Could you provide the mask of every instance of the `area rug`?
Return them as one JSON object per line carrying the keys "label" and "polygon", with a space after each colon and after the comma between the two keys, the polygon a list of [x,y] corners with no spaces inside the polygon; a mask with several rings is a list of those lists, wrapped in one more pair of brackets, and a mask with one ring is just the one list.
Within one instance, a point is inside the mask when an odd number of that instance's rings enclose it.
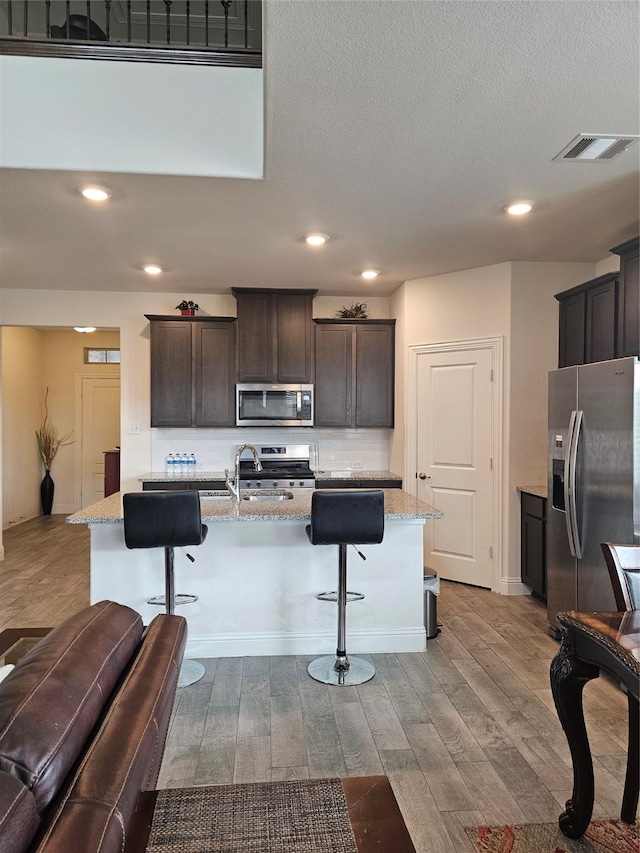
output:
{"label": "area rug", "polygon": [[148,853],[276,853],[358,853],[342,785],[339,779],[309,780],[183,788],[162,790],[158,794],[150,837],[146,849]]}
{"label": "area rug", "polygon": [[500,826],[467,828],[466,832],[474,843],[476,850],[482,853],[639,853],[640,849],[639,825],[631,826],[621,821],[594,820],[589,825],[583,837],[577,840],[568,839],[560,830],[557,824],[532,824],[513,826]]}

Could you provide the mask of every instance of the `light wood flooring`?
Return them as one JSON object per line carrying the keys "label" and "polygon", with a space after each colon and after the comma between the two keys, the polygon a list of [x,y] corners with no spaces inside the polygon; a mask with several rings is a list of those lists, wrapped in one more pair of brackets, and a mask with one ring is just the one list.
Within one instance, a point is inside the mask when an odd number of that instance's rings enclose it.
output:
{"label": "light wood flooring", "polygon": [[[178,692],[159,783],[160,787],[386,773],[389,777],[418,853],[472,852],[462,827],[476,824],[555,822],[572,790],[572,774],[568,749],[554,709],[548,681],[549,664],[559,645],[546,634],[546,609],[531,597],[504,597],[481,589],[443,582],[437,610],[442,632],[423,653],[369,655],[378,672],[372,681],[359,687],[328,687],[311,680],[305,671],[309,657],[263,657],[207,659],[205,679]],[[25,625],[54,625],[88,602],[88,536],[85,527],[65,525],[63,516],[32,520],[4,533],[6,560],[0,563],[0,629]],[[585,686],[585,708],[596,773],[595,817],[619,817],[626,756],[626,698],[602,677]]]}

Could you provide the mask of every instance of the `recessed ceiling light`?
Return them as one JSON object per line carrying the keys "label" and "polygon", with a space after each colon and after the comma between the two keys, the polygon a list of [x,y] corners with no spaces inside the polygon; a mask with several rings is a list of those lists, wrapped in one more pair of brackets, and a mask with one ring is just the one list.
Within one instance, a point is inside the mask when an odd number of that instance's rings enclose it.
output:
{"label": "recessed ceiling light", "polygon": [[79,187],[78,190],[83,196],[89,200],[99,202],[106,200],[112,196],[112,191],[103,186],[93,185],[89,186]]}
{"label": "recessed ceiling light", "polygon": [[147,273],[151,275],[157,275],[163,272],[162,267],[155,264],[148,264],[143,266],[143,270]]}
{"label": "recessed ceiling light", "polygon": [[375,269],[366,269],[362,270],[360,274],[362,278],[369,279],[375,279],[379,275],[380,271]]}
{"label": "recessed ceiling light", "polygon": [[92,327],[89,326],[85,327],[74,327],[74,330],[79,333],[91,333],[96,331],[96,327]]}
{"label": "recessed ceiling light", "polygon": [[330,239],[328,235],[320,233],[313,233],[305,236],[305,241],[308,245],[313,246],[320,246],[325,244]]}
{"label": "recessed ceiling light", "polygon": [[532,210],[533,206],[532,202],[524,201],[519,201],[510,204],[504,207],[504,210],[511,215],[516,216],[524,215],[528,213]]}

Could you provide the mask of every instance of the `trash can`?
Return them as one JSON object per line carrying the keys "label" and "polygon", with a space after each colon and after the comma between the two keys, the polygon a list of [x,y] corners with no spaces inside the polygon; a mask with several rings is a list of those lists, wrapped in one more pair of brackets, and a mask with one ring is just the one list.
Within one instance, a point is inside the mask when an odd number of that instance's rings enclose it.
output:
{"label": "trash can", "polygon": [[439,631],[437,623],[437,596],[439,593],[439,579],[437,573],[426,566],[424,569],[424,625],[427,639],[432,639],[436,637]]}

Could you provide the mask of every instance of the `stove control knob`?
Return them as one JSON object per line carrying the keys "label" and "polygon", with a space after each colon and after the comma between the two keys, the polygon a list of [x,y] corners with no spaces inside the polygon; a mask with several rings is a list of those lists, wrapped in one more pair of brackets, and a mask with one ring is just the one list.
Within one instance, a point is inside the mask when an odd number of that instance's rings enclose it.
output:
{"label": "stove control knob", "polygon": [[261,486],[261,485],[260,481],[257,481],[255,485],[255,488],[260,488]]}
{"label": "stove control knob", "polygon": [[290,487],[293,487],[295,485],[294,481],[290,481],[289,484]]}
{"label": "stove control knob", "polygon": [[302,487],[304,486],[304,481],[300,481],[299,486]]}
{"label": "stove control knob", "polygon": [[277,488],[277,481],[273,481],[273,488]]}

